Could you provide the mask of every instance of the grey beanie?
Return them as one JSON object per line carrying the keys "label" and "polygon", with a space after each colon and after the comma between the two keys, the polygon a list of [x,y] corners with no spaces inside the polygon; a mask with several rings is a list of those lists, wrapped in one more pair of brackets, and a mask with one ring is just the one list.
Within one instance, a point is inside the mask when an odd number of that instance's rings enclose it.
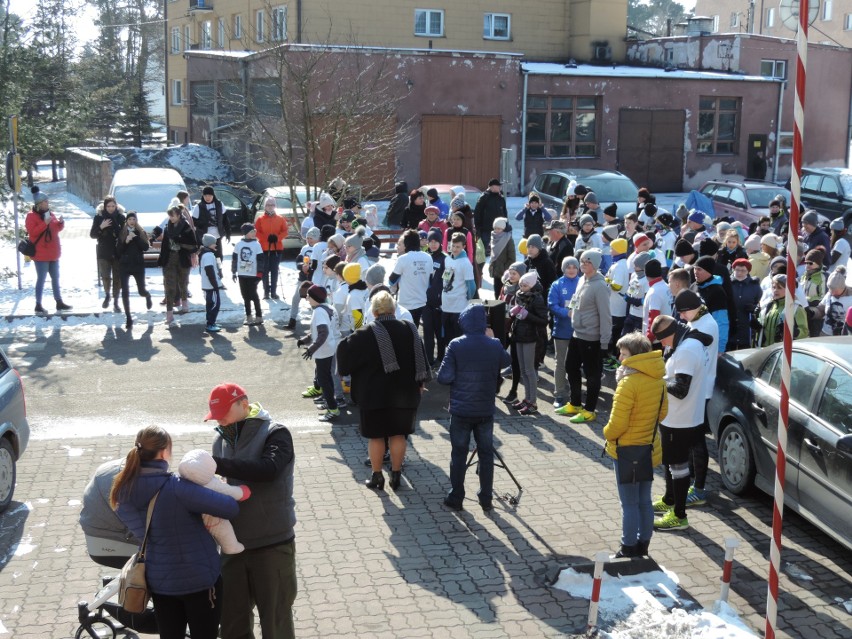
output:
{"label": "grey beanie", "polygon": [[526,273],[527,269],[526,265],[521,261],[512,263],[507,270],[513,270],[517,272],[522,276]]}
{"label": "grey beanie", "polygon": [[363,245],[363,241],[366,231],[363,227],[359,227],[356,233],[354,233],[346,238],[344,244],[348,247],[353,247],[357,249],[361,249]]}
{"label": "grey beanie", "polygon": [[801,220],[802,224],[807,224],[815,226],[818,226],[819,222],[819,218],[817,212],[813,210],[809,210],[802,216]]}
{"label": "grey beanie", "polygon": [[216,245],[216,239],[213,235],[209,234],[204,234],[202,237],[202,245],[206,247],[211,247]]}
{"label": "grey beanie", "polygon": [[845,289],[846,285],[846,269],[844,266],[838,265],[828,278],[827,283],[827,288],[831,290]]}
{"label": "grey beanie", "polygon": [[608,225],[604,227],[602,233],[605,237],[611,241],[617,238],[619,231],[619,226],[612,224],[614,225]]}
{"label": "grey beanie", "polygon": [[319,228],[315,227],[311,227],[306,234],[306,239],[312,239],[318,241],[321,236],[321,232]]}
{"label": "grey beanie", "polygon": [[644,272],[645,267],[652,258],[649,252],[645,252],[637,255],[634,261],[634,269],[639,269]]}
{"label": "grey beanie", "polygon": [[599,202],[597,195],[593,192],[590,192],[585,195],[584,202],[587,204],[598,204]]}
{"label": "grey beanie", "polygon": [[541,236],[537,234],[533,234],[527,237],[527,247],[534,247],[540,250],[544,249],[543,248],[543,240]]}
{"label": "grey beanie", "polygon": [[602,252],[596,248],[591,248],[583,251],[580,256],[581,261],[587,261],[593,264],[595,269],[599,269],[601,264],[602,258]]}
{"label": "grey beanie", "polygon": [[40,191],[39,187],[35,186],[31,190],[33,194],[33,198],[34,204],[38,204],[44,202],[48,200],[48,196],[43,192]]}
{"label": "grey beanie", "polygon": [[561,267],[563,274],[568,266],[573,266],[579,269],[579,262],[577,258],[572,256],[567,256],[562,260]]}
{"label": "grey beanie", "polygon": [[377,263],[368,268],[363,278],[365,283],[369,286],[375,286],[384,283],[386,272],[385,267]]}
{"label": "grey beanie", "polygon": [[594,218],[590,215],[589,214],[585,214],[581,216],[579,220],[579,225],[581,229],[584,226],[588,223],[590,223],[594,224],[595,222]]}

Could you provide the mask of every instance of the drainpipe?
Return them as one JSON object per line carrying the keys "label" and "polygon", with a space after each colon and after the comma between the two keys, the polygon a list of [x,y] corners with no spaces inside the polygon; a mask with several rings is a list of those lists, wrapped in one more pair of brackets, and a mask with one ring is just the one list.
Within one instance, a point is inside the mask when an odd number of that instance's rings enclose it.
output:
{"label": "drainpipe", "polygon": [[852,92],[850,92],[850,107],[849,112],[847,129],[846,148],[846,159],[847,167],[852,167],[852,155],[850,155],[850,140],[852,140]]}
{"label": "drainpipe", "polygon": [[779,158],[779,146],[782,124],[781,124],[783,100],[784,91],[786,87],[786,80],[780,79],[778,83],[779,91],[776,125],[775,138],[775,148],[773,172],[773,182],[777,182],[778,178]]}
{"label": "drainpipe", "polygon": [[296,6],[297,12],[297,29],[296,42],[301,45],[302,41],[302,0],[297,0]]}
{"label": "drainpipe", "polygon": [[526,178],[525,168],[526,164],[526,136],[527,112],[528,73],[523,71],[523,87],[522,106],[521,151],[521,159],[520,163],[521,175],[520,187],[522,195],[525,192]]}

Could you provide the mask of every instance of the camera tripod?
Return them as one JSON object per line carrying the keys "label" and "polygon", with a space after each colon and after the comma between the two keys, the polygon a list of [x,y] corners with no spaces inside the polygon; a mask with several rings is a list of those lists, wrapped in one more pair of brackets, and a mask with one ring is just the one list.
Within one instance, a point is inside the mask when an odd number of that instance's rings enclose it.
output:
{"label": "camera tripod", "polygon": [[[506,464],[499,452],[495,448],[494,453],[495,460],[494,466],[505,470],[517,488],[518,490],[517,495],[514,496],[507,492],[501,495],[494,491],[494,493],[498,500],[507,502],[514,507],[518,505],[523,492],[523,488]],[[478,448],[476,446],[470,453],[465,468],[469,468],[476,463],[477,469],[476,471],[479,475],[478,460]]]}

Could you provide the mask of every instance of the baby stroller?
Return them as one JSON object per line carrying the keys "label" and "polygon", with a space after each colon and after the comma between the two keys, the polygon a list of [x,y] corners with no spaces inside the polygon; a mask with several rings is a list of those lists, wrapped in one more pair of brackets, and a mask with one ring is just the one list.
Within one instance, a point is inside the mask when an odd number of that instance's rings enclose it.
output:
{"label": "baby stroller", "polygon": [[[121,460],[114,460],[100,466],[85,489],[79,522],[85,534],[89,556],[98,564],[120,571],[129,558],[138,551],[138,544],[130,532],[123,524],[109,505],[109,493],[114,479],[121,467]],[[142,633],[158,634],[158,627],[151,603],[142,614],[127,613],[119,604],[117,598],[119,586],[118,574],[102,579],[101,587],[90,604],[84,601],[78,602],[78,617],[80,625],[74,638],[108,639],[116,638],[119,632],[130,630]]]}
{"label": "baby stroller", "polygon": [[[132,630],[143,633],[158,634],[158,628],[152,605],[149,603],[144,612],[137,614],[127,613],[118,602],[119,579],[117,575],[102,578],[102,585],[91,603],[84,601],[78,602],[78,619],[80,624],[74,639],[82,639],[88,637],[92,639],[115,639],[121,631]],[[86,534],[87,549],[92,560],[101,565],[119,570],[138,549],[137,545],[94,536]]]}

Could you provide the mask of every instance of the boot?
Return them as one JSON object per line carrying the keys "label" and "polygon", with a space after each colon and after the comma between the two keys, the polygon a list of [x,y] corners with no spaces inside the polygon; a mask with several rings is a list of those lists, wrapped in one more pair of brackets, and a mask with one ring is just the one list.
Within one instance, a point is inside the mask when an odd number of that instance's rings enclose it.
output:
{"label": "boot", "polygon": [[646,541],[641,541],[641,540],[637,542],[636,549],[636,555],[634,556],[640,557],[649,556],[649,548],[650,540]]}
{"label": "boot", "polygon": [[64,311],[71,310],[72,306],[64,303],[62,300],[57,300],[56,303],[56,307],[57,311]]}
{"label": "boot", "polygon": [[399,489],[401,482],[401,470],[391,470],[391,477],[389,482],[390,488],[396,491]]}
{"label": "boot", "polygon": [[633,545],[629,546],[622,544],[620,550],[615,553],[615,558],[632,558],[638,556],[637,551],[637,545]]}
{"label": "boot", "polygon": [[118,300],[115,300],[114,305],[114,309],[113,307],[114,312],[119,313],[123,312],[120,306]]}
{"label": "boot", "polygon": [[109,305],[110,301],[110,295],[108,292],[105,294],[105,298],[102,304],[102,309],[107,309]]}
{"label": "boot", "polygon": [[146,301],[146,305],[147,311],[151,309],[153,304],[151,295],[148,291],[144,294]]}
{"label": "boot", "polygon": [[126,315],[126,321],[125,328],[129,330],[130,329],[131,329],[133,325],[133,321],[130,315]]}
{"label": "boot", "polygon": [[379,472],[373,472],[370,479],[365,481],[365,485],[366,487],[378,490],[384,490],[385,479],[383,474],[380,470]]}

